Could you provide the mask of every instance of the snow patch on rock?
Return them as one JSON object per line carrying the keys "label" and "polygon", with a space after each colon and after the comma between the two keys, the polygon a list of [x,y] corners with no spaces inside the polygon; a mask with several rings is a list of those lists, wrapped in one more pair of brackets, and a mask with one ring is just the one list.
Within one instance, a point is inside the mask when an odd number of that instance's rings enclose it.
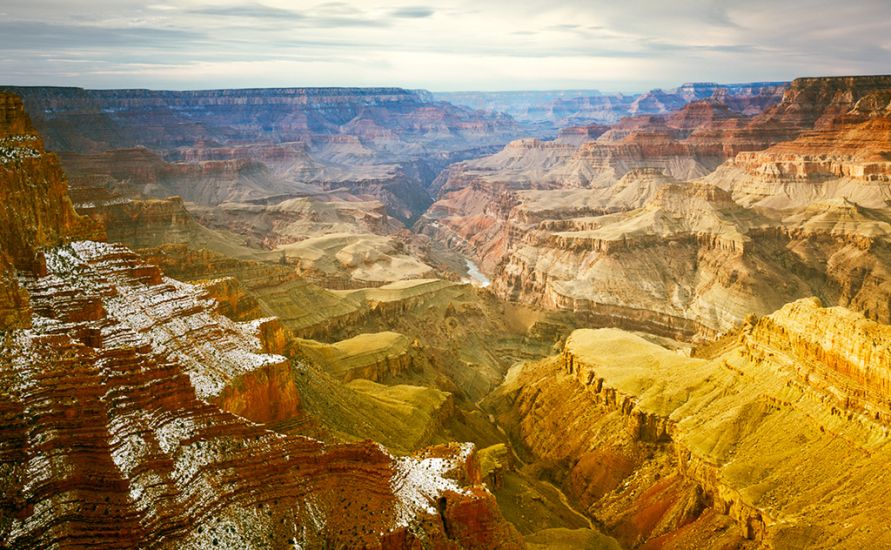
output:
{"label": "snow patch on rock", "polygon": [[444,492],[449,491],[463,494],[467,493],[456,480],[446,476],[464,464],[474,449],[473,443],[463,443],[459,455],[453,458],[431,457],[394,457],[394,473],[389,484],[396,497],[395,527],[408,527],[416,517],[422,514],[438,514],[434,503]]}

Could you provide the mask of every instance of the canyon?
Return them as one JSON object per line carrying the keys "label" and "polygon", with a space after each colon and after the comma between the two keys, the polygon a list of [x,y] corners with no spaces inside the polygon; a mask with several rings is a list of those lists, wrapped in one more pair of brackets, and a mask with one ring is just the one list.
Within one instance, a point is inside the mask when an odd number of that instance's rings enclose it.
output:
{"label": "canyon", "polygon": [[513,369],[502,386],[490,399],[517,443],[552,469],[551,475],[603,526],[627,546],[648,548],[797,548],[880,547],[888,544],[888,531],[877,526],[885,524],[884,489],[888,447],[886,411],[889,396],[881,390],[889,359],[890,329],[843,308],[824,308],[817,299],[803,299],[760,319],[747,321],[725,344],[689,358],[621,329],[583,329],[571,333],[560,355]]}
{"label": "canyon", "polygon": [[606,94],[594,91],[439,93],[388,88],[300,88],[182,91],[7,87],[0,94],[0,421],[0,547],[581,548],[859,548],[891,544],[886,515],[891,318],[891,76],[862,76],[740,84],[693,83],[639,94]]}
{"label": "canyon", "polygon": [[[168,278],[125,247],[81,238],[102,238],[100,226],[74,212],[57,159],[43,150],[17,98],[3,95],[2,136],[6,142],[27,143],[28,147],[8,148],[10,160],[0,167],[4,191],[18,206],[4,221],[5,297],[4,340],[2,348],[3,409],[2,464],[4,475],[0,533],[4,545],[39,548],[61,544],[72,547],[157,545],[183,547],[240,546],[403,545],[417,538],[485,545],[519,539],[480,484],[471,446],[435,446],[411,456],[396,457],[372,442],[331,446],[311,437],[278,433],[262,426],[304,414],[293,377],[301,367],[296,359],[274,353],[284,351],[264,319],[239,324],[216,312],[206,290]],[[454,518],[473,516],[472,524],[445,529]]]}
{"label": "canyon", "polygon": [[740,323],[748,313],[764,315],[797,298],[816,295],[828,303],[849,306],[872,318],[888,324],[888,208],[891,192],[888,179],[888,140],[882,129],[888,122],[889,77],[795,79],[785,91],[781,101],[750,117],[730,109],[719,96],[691,102],[669,115],[631,117],[593,133],[568,132],[552,141],[516,140],[494,155],[452,165],[437,178],[438,199],[417,223],[418,230],[471,256],[493,281],[493,290],[509,300],[609,317],[621,326],[684,339],[714,336]]}
{"label": "canyon", "polygon": [[435,93],[434,98],[479,110],[489,110],[506,113],[521,122],[532,123],[537,127],[558,130],[571,126],[615,123],[624,117],[649,114],[662,114],[676,110],[691,102],[719,96],[735,111],[745,114],[754,114],[779,101],[788,82],[761,82],[734,84],[721,84],[709,82],[689,82],[672,89],[655,89],[641,94],[625,93],[605,93],[595,90],[579,90],[496,92],[449,92]]}

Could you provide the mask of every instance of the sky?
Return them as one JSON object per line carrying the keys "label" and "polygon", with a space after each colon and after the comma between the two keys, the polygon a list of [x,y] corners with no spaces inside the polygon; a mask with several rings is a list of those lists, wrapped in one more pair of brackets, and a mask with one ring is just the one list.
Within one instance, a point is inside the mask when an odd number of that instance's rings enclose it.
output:
{"label": "sky", "polygon": [[891,1],[887,0],[689,0],[382,0],[378,1],[110,0],[0,0],[0,85],[60,85],[100,88],[192,89],[294,86],[398,86],[436,91],[586,89],[632,92],[696,81],[737,82],[787,80],[800,76],[891,73]]}

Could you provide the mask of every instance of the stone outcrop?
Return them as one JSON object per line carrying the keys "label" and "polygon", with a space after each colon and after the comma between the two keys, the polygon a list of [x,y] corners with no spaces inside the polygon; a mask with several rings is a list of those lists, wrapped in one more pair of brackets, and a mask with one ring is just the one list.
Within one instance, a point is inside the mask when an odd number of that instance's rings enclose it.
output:
{"label": "stone outcrop", "polygon": [[41,269],[40,251],[44,248],[54,246],[73,236],[84,238],[102,236],[102,228],[77,214],[67,194],[67,181],[55,155],[45,152],[41,138],[33,127],[20,99],[14,95],[0,93],[0,200],[5,205],[0,214],[0,270],[0,329],[27,327],[30,323],[27,292],[20,286],[15,276],[15,269]]}
{"label": "stone outcrop", "polygon": [[779,102],[788,82],[761,82],[734,84],[721,84],[705,82],[685,83],[670,90],[653,90],[636,95],[630,94],[610,94],[587,90],[493,92],[458,92],[436,93],[435,97],[460,105],[464,105],[477,109],[488,109],[506,113],[530,126],[529,131],[542,131],[594,123],[612,124],[629,115],[662,114],[677,110],[692,102],[716,97],[736,111],[748,115],[757,114]]}
{"label": "stone outcrop", "polygon": [[[433,102],[425,94],[392,90],[149,92],[33,91],[31,101],[49,101],[40,116],[78,171],[76,201],[69,200],[60,170],[12,101],[0,164],[0,191],[25,214],[0,217],[0,394],[0,528],[0,547],[121,544],[131,546],[517,547],[521,541],[481,483],[485,476],[511,522],[532,541],[582,540],[584,533],[550,533],[550,518],[523,518],[536,509],[592,536],[600,528],[627,547],[861,547],[888,542],[874,527],[886,521],[889,354],[891,311],[891,221],[886,166],[891,82],[875,79],[800,79],[787,88],[756,84],[737,91],[706,83],[653,92],[626,103],[641,113],[607,126],[576,121],[555,140],[518,139],[487,157],[466,160],[509,134],[503,119]],[[489,290],[431,277],[465,261],[433,246],[437,240],[471,257],[492,280]],[[465,436],[483,443],[480,457],[467,445],[418,448]],[[573,332],[559,355],[537,362],[578,325],[615,328]],[[427,207],[430,192],[439,195],[411,236],[402,225]],[[96,131],[86,135],[66,126],[81,117]],[[690,348],[676,339],[706,344],[689,354],[659,347]],[[107,150],[116,132],[130,149]],[[99,242],[103,227],[122,246]],[[153,116],[173,130],[144,125]]]}
{"label": "stone outcrop", "polygon": [[238,279],[230,276],[216,279],[194,281],[205,289],[210,297],[216,302],[218,312],[233,320],[242,321],[256,319],[262,316],[259,302],[255,297],[247,292]]}
{"label": "stone outcrop", "polygon": [[381,333],[364,333],[347,340],[343,340],[332,344],[325,344],[307,340],[297,344],[301,354],[321,365],[328,365],[332,370],[332,375],[347,383],[358,378],[377,382],[386,380],[420,367],[417,363],[417,351],[413,348],[412,341],[404,335],[393,332]]}
{"label": "stone outcrop", "polygon": [[125,200],[106,205],[88,204],[79,205],[79,211],[95,219],[107,227],[108,239],[113,242],[123,243],[132,248],[145,248],[165,243],[193,242],[197,245],[201,244],[196,234],[199,230],[192,217],[185,209],[181,197],[170,197],[166,199],[150,200]]}
{"label": "stone outcrop", "polygon": [[793,302],[773,315],[764,318],[746,331],[745,351],[753,361],[763,361],[764,355],[772,353],[792,359],[786,366],[796,371],[802,383],[832,396],[841,409],[865,415],[885,424],[891,423],[891,397],[889,393],[891,369],[891,326],[873,322],[843,308],[824,308],[818,299]]}
{"label": "stone outcrop", "polygon": [[272,426],[285,421],[292,421],[301,417],[303,413],[300,407],[300,398],[289,363],[282,362],[264,366],[234,377],[213,400],[220,408],[257,423]]}
{"label": "stone outcrop", "polygon": [[101,229],[76,213],[67,194],[67,182],[56,156],[44,150],[43,141],[31,124],[20,99],[11,94],[0,94],[0,185],[0,200],[5,206],[0,216],[0,237],[4,251],[14,266],[21,269],[33,267],[36,253],[42,248],[60,244],[68,236],[92,237],[101,236]]}
{"label": "stone outcrop", "polygon": [[[684,106],[667,114],[625,118],[590,140],[517,140],[495,155],[453,165],[437,179],[438,198],[415,228],[475,259],[502,298],[596,315],[592,320],[688,339],[730,329],[749,313],[766,314],[795,299],[816,294],[827,303],[848,306],[884,323],[888,321],[889,272],[888,207],[891,191],[887,180],[889,77],[798,79],[787,87],[755,86],[748,93],[776,99],[752,116],[730,102],[728,92],[705,84],[680,87]],[[706,194],[703,186],[683,183],[691,180],[711,184]],[[641,104],[667,98],[654,93]]]}
{"label": "stone outcrop", "polygon": [[883,513],[884,462],[889,451],[887,424],[888,328],[843,308],[824,308],[813,298],[791,303],[767,317],[750,321],[733,339],[715,348],[707,359],[690,358],[615,329],[583,330],[571,334],[560,357],[528,365],[508,379],[490,404],[538,461],[549,464],[566,489],[611,534],[630,545],[755,546],[849,548],[883,544],[888,534],[873,529]]}
{"label": "stone outcrop", "polygon": [[20,287],[16,278],[14,269],[5,255],[0,255],[0,326],[4,330],[16,328],[24,328],[30,325],[29,297],[26,291]]}
{"label": "stone outcrop", "polygon": [[887,199],[891,194],[891,167],[887,160],[890,121],[888,104],[891,100],[891,76],[867,77],[805,78],[795,80],[787,91],[781,103],[751,121],[749,131],[771,132],[782,139],[766,150],[739,154],[711,176],[710,180],[732,191],[736,200],[744,204],[783,208],[804,206],[816,196],[823,199],[849,198],[868,207],[885,207]]}

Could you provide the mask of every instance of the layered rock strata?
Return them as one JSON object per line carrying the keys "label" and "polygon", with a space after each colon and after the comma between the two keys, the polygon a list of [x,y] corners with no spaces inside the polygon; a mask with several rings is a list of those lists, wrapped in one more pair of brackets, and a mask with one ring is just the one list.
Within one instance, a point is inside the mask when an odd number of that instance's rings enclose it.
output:
{"label": "layered rock strata", "polygon": [[[888,322],[889,279],[888,226],[883,212],[861,208],[855,204],[816,206],[780,222],[734,203],[729,193],[705,184],[669,184],[661,186],[642,208],[622,213],[544,221],[529,225],[512,246],[510,256],[499,265],[492,287],[508,299],[575,311],[600,311],[613,318],[614,325],[677,337],[706,336],[729,329],[751,313],[764,314],[802,296],[817,294],[829,302],[850,306],[881,322]],[[644,320],[649,316],[654,324],[634,324],[634,319]]]}
{"label": "layered rock strata", "polygon": [[[2,245],[9,258],[2,296],[29,296],[16,302],[17,322],[5,326],[0,352],[0,425],[0,545],[20,548],[71,547],[274,547],[369,546],[397,548],[419,544],[472,547],[519,547],[520,539],[499,515],[493,497],[479,487],[472,446],[440,447],[416,456],[394,457],[374,442],[327,446],[311,438],[282,436],[210,403],[215,403],[261,422],[273,422],[301,411],[292,376],[301,367],[280,355],[281,334],[269,320],[238,324],[219,314],[204,289],[172,280],[122,246],[75,239],[96,227],[73,213],[63,179],[45,177],[44,166],[17,158],[4,167],[2,187],[23,205],[22,213],[5,220]],[[14,106],[11,127],[28,128],[19,104],[3,98]]]}
{"label": "layered rock strata", "polygon": [[[815,294],[828,303],[849,306],[878,321],[889,322],[889,206],[891,188],[885,178],[891,79],[886,77],[796,79],[785,91],[780,102],[753,116],[744,116],[719,97],[694,101],[670,115],[627,118],[589,142],[523,140],[511,144],[494,156],[454,165],[438,179],[439,197],[415,228],[473,258],[502,297],[536,305],[599,315],[605,323],[688,339],[728,330],[750,313],[765,314],[792,300]],[[683,183],[692,178],[709,186]]]}
{"label": "layered rock strata", "polygon": [[[190,91],[110,90],[87,90],[76,88],[29,87],[8,89],[23,97],[31,113],[36,113],[38,127],[49,139],[52,149],[85,152],[140,145],[161,149],[171,149],[201,140],[233,143],[267,141],[293,142],[304,140],[313,135],[355,135],[362,139],[391,138],[390,134],[401,137],[437,136],[452,132],[487,139],[510,126],[510,119],[493,115],[486,115],[444,103],[434,103],[426,93],[393,88],[294,88]],[[89,131],[85,132],[82,120],[89,118]]]}
{"label": "layered rock strata", "polygon": [[[554,471],[566,489],[611,534],[630,545],[656,548],[701,546],[854,548],[879,544],[890,534],[876,527],[884,516],[884,465],[888,451],[887,406],[888,328],[842,308],[822,308],[818,300],[808,299],[790,304],[773,314],[747,324],[734,341],[709,359],[691,359],[616,329],[584,330],[573,333],[560,357],[527,367],[509,376],[495,405],[533,456],[559,467]],[[551,428],[565,422],[561,430]]]}

